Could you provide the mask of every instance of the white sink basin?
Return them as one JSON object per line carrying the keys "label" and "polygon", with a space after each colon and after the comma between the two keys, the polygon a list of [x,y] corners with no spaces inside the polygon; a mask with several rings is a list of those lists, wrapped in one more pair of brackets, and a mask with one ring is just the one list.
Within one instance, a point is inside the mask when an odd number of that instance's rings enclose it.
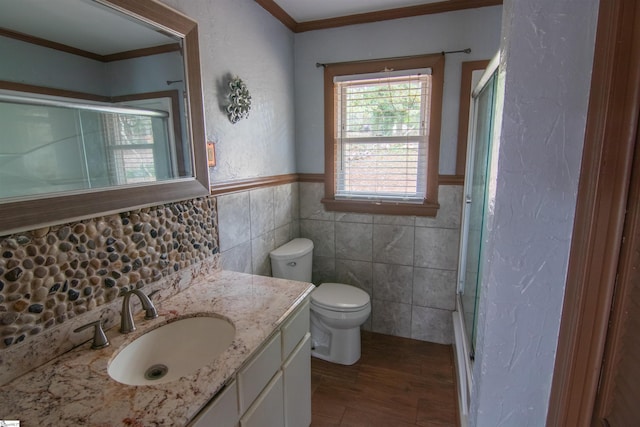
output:
{"label": "white sink basin", "polygon": [[153,385],[169,382],[194,372],[203,366],[211,362],[227,349],[234,339],[235,331],[233,324],[223,318],[209,317],[191,317],[181,319],[164,325],[141,336],[122,349],[108,365],[108,373],[113,380],[129,385]]}

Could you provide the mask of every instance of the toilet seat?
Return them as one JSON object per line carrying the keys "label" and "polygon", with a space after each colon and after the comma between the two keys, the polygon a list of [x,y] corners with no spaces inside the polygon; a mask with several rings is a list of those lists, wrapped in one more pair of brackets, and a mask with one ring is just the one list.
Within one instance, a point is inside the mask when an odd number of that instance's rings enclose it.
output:
{"label": "toilet seat", "polygon": [[311,293],[311,304],[331,311],[344,312],[356,312],[364,309],[370,304],[370,297],[366,292],[356,287],[349,285],[337,283],[323,283]]}

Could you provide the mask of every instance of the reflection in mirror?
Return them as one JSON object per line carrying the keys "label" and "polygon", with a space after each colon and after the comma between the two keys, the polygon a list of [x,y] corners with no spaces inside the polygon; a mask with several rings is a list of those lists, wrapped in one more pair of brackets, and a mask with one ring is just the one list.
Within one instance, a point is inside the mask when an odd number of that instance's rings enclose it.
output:
{"label": "reflection in mirror", "polygon": [[176,144],[173,134],[171,98],[151,99],[144,103],[145,108],[128,108],[97,104],[81,104],[58,100],[32,98],[22,95],[0,95],[0,126],[3,130],[0,141],[0,198],[32,196],[42,194],[108,187],[119,185],[166,180],[179,177]]}
{"label": "reflection in mirror", "polygon": [[[0,234],[97,214],[190,198],[208,194],[208,173],[205,147],[198,49],[197,26],[193,20],[153,0],[0,0],[0,53],[6,60],[0,68],[0,179],[0,216],[17,216],[15,208],[35,210],[29,219],[10,218],[0,226]],[[57,200],[64,204],[64,212],[52,216],[46,212]],[[87,196],[96,192],[106,192],[100,197]]]}

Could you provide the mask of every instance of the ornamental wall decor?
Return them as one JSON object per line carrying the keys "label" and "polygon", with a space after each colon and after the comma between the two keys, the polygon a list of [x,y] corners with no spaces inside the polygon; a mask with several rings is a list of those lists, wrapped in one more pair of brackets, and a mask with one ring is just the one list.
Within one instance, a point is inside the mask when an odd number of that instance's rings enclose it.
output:
{"label": "ornamental wall decor", "polygon": [[229,83],[229,89],[230,89],[228,97],[230,102],[226,109],[229,120],[234,124],[238,122],[240,119],[248,117],[249,112],[251,108],[251,96],[244,82],[238,77],[233,77]]}

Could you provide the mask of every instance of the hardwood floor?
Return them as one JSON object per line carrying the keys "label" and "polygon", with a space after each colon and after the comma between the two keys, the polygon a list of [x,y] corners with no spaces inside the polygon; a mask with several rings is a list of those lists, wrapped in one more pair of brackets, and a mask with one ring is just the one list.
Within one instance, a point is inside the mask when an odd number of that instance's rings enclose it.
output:
{"label": "hardwood floor", "polygon": [[312,358],[312,427],[345,426],[356,427],[453,427],[458,426],[457,398],[452,347],[449,346],[362,331],[362,358],[352,366],[339,365]]}

